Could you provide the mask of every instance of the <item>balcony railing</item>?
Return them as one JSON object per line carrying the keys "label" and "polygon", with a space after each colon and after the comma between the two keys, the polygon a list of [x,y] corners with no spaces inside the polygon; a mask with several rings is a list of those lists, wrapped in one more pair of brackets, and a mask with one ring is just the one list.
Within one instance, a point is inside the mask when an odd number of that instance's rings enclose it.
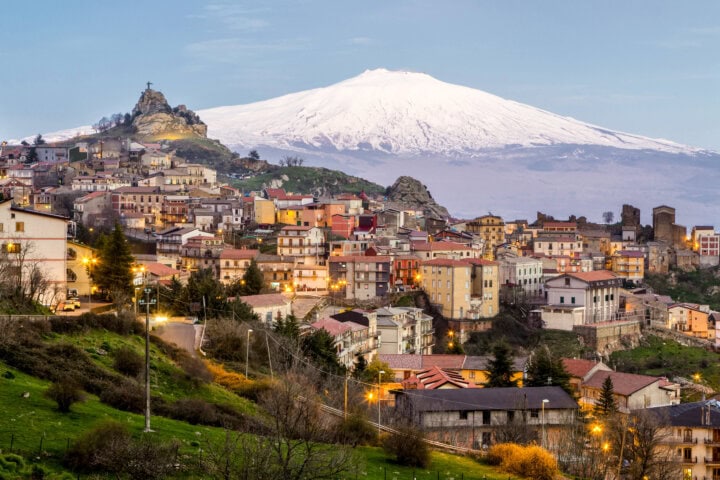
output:
{"label": "balcony railing", "polygon": [[720,465],[720,457],[705,457],[704,460],[705,464],[709,465],[713,465],[716,466]]}
{"label": "balcony railing", "polygon": [[720,439],[709,438],[705,438],[704,440],[704,444],[709,445],[720,445]]}
{"label": "balcony railing", "polygon": [[[681,463],[684,464],[697,464],[698,462],[698,458],[696,457],[692,457],[688,458],[684,457],[681,459]],[[707,464],[707,457],[706,459],[705,458]]]}

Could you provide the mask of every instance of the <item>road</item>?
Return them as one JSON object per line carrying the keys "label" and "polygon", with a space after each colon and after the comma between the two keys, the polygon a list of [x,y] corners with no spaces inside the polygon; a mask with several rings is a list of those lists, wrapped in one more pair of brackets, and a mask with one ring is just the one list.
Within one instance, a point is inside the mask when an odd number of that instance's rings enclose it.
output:
{"label": "road", "polygon": [[153,333],[165,341],[173,344],[191,353],[191,355],[196,356],[197,347],[199,346],[199,341],[203,326],[201,325],[194,325],[190,322],[184,321],[170,321],[166,322],[153,324]]}

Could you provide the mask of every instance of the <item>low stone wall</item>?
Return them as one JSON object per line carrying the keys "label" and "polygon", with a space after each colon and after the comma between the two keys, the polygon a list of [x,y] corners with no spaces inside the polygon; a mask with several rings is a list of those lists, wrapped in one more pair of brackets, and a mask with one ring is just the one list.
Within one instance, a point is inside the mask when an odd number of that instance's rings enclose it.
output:
{"label": "low stone wall", "polygon": [[669,329],[661,328],[654,326],[648,326],[645,333],[658,336],[662,338],[672,340],[684,346],[698,347],[715,350],[715,346],[712,341],[683,334],[683,333]]}
{"label": "low stone wall", "polygon": [[638,345],[642,335],[641,322],[638,320],[622,320],[620,321],[605,322],[594,324],[582,325],[578,325],[573,328],[574,332],[583,338],[585,345],[599,353],[606,355],[616,351],[634,347]]}

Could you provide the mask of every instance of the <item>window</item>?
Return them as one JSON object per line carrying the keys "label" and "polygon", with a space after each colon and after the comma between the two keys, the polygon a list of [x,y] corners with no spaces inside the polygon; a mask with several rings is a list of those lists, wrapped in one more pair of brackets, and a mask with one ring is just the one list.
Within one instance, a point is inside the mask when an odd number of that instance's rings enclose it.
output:
{"label": "window", "polygon": [[687,447],[683,448],[683,460],[688,461],[690,461],[692,458],[692,448],[690,447]]}
{"label": "window", "polygon": [[570,278],[565,278],[565,286],[570,286]]}
{"label": "window", "polygon": [[561,296],[560,299],[560,304],[564,304],[564,296]]}
{"label": "window", "polygon": [[576,302],[576,301],[575,297],[571,297],[571,304],[575,304]]}
{"label": "window", "polygon": [[467,420],[468,418],[468,411],[460,411],[459,414],[459,419],[463,420]]}
{"label": "window", "polygon": [[482,411],[482,424],[485,425],[490,425],[491,423],[491,412],[489,411]]}
{"label": "window", "polygon": [[539,410],[537,409],[533,409],[531,410],[530,411],[530,417],[533,418],[539,418]]}
{"label": "window", "polygon": [[9,242],[11,243],[4,243],[2,246],[2,251],[5,253],[20,253],[21,249],[21,245],[19,243],[15,243]]}
{"label": "window", "polygon": [[3,232],[4,230],[4,224],[2,223],[0,223],[0,232]]}
{"label": "window", "polygon": [[18,232],[24,232],[25,230],[24,226],[24,222],[16,222],[16,226],[15,231]]}
{"label": "window", "polygon": [[510,410],[508,411],[507,412],[507,422],[510,423],[514,421],[515,411]]}

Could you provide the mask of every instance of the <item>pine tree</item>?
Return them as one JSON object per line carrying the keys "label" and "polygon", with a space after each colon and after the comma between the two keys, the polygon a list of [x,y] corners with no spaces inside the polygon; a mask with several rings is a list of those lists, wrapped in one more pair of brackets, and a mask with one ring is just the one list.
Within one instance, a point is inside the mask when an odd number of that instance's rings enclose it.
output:
{"label": "pine tree", "polygon": [[603,383],[599,399],[594,408],[594,414],[599,417],[607,417],[618,412],[618,408],[613,396],[614,386],[610,375],[608,375]]}
{"label": "pine tree", "polygon": [[277,320],[274,329],[274,331],[284,336],[294,340],[298,339],[300,335],[299,325],[297,320],[294,315],[289,315],[284,319],[281,318]]}
{"label": "pine tree", "polygon": [[533,352],[527,371],[527,379],[524,386],[561,386],[570,396],[574,394],[570,385],[570,377],[563,364],[561,358],[553,356],[551,351],[545,345]]}
{"label": "pine tree", "polygon": [[517,387],[517,380],[512,380],[513,370],[513,355],[507,343],[503,342],[498,342],[493,348],[494,359],[488,362],[489,371],[488,380],[485,384],[486,387]]}
{"label": "pine tree", "polygon": [[262,272],[257,265],[255,259],[252,259],[250,265],[244,274],[242,279],[243,289],[243,295],[257,295],[264,289],[264,277]]}
{"label": "pine tree", "polygon": [[96,284],[112,298],[122,295],[129,295],[132,291],[132,266],[135,261],[121,226],[116,223],[114,229],[110,235],[101,237],[99,241],[98,261],[92,272],[92,277]]}

